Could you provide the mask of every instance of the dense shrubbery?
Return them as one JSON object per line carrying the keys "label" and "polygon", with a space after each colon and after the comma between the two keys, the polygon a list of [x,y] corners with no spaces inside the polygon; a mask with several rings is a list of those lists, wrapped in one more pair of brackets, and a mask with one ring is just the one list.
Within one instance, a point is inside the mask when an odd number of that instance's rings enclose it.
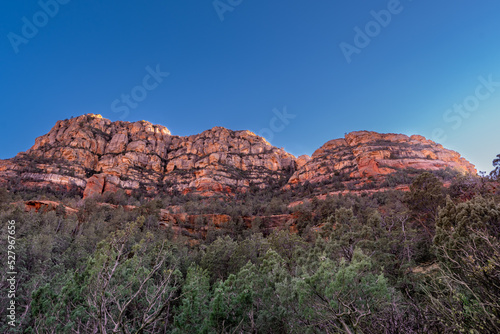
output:
{"label": "dense shrubbery", "polygon": [[[119,207],[115,209],[97,204],[96,199],[83,201],[79,197],[62,196],[62,201],[79,207],[79,213],[67,216],[62,209],[47,213],[31,213],[9,203],[22,199],[23,193],[14,194],[0,188],[0,221],[5,232],[7,220],[16,220],[17,314],[19,325],[13,332],[38,333],[365,333],[496,333],[500,331],[500,201],[491,190],[492,180],[466,177],[455,178],[449,188],[444,188],[433,173],[416,174],[409,193],[394,191],[369,195],[328,197],[322,201],[315,199],[294,208],[298,234],[278,230],[264,238],[257,220],[251,230],[238,223],[242,216],[288,213],[289,195],[258,191],[238,195],[232,202],[216,198],[205,200],[192,196],[165,197],[150,201],[128,198],[122,192],[97,198]],[[214,229],[203,241],[191,246],[184,237],[172,238],[172,233],[158,227],[159,209],[178,204],[188,213],[227,213],[233,218],[232,233]],[[6,258],[6,234],[2,233],[1,246],[2,258]],[[6,315],[7,298],[0,300],[0,314]],[[138,205],[136,210],[124,211],[124,204]],[[1,320],[0,332],[6,332],[9,326]],[[6,272],[2,271],[2,292],[6,283]]]}

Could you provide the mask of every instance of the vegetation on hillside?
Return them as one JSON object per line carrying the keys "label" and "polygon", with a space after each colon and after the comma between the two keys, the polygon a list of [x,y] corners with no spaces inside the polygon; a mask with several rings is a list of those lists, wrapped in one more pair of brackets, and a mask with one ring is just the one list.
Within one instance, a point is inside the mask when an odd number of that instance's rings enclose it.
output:
{"label": "vegetation on hillside", "polygon": [[[399,175],[396,178],[412,177],[410,192],[391,191],[369,194],[330,196],[323,200],[313,198],[291,209],[286,204],[295,199],[287,192],[256,190],[229,200],[222,198],[203,199],[192,196],[167,196],[150,200],[128,197],[122,191],[83,201],[76,194],[15,192],[0,189],[1,255],[6,260],[8,221],[16,221],[17,325],[14,329],[4,321],[8,305],[8,298],[0,299],[0,332],[37,333],[478,333],[499,333],[500,328],[500,199],[496,178],[438,175],[431,173]],[[233,222],[194,244],[159,225],[160,209],[175,206],[191,214],[209,213],[228,214]],[[285,229],[263,234],[257,222],[250,229],[240,223],[243,216],[293,213],[297,216],[297,235]],[[79,209],[77,213],[68,215],[63,206],[48,213],[25,212],[15,201],[45,197]],[[6,291],[6,270],[1,273],[2,291]],[[307,197],[309,189],[297,189],[301,197]],[[126,211],[123,205],[137,205],[136,210]],[[443,187],[443,177],[451,181],[450,187]],[[97,202],[106,202],[118,207],[101,205]]]}

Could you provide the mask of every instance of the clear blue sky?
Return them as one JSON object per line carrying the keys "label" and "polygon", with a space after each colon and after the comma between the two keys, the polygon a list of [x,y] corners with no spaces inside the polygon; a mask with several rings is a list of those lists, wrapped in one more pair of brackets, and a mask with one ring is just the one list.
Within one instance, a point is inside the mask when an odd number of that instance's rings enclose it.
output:
{"label": "clear blue sky", "polygon": [[[0,8],[0,83],[1,99],[0,158],[8,158],[32,146],[36,137],[48,132],[57,120],[86,113],[98,113],[112,120],[145,120],[164,125],[177,135],[195,134],[217,125],[236,130],[247,129],[267,136],[273,144],[296,155],[310,154],[325,142],[355,130],[368,130],[423,135],[459,152],[478,166],[479,170],[490,171],[493,158],[500,152],[500,2],[496,0],[467,1],[445,0],[359,1],[251,0],[135,0],[59,0],[57,9],[53,0],[2,1]],[[283,115],[284,108],[289,116],[283,123],[275,114]],[[158,68],[162,75],[150,76]],[[467,109],[452,106],[466,103]]]}

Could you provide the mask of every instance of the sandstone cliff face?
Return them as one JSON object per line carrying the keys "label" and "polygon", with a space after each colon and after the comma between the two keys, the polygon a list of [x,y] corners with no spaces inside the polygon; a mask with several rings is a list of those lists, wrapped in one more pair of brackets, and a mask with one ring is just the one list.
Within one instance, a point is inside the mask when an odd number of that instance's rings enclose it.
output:
{"label": "sandstone cliff face", "polygon": [[336,190],[342,190],[347,186],[352,190],[364,188],[368,184],[380,187],[389,175],[402,170],[440,170],[448,168],[464,173],[477,173],[475,167],[456,152],[448,150],[441,145],[417,135],[409,137],[401,134],[383,134],[366,131],[348,133],[344,138],[332,140],[326,143],[322,147],[315,151],[310,160],[304,163],[291,177],[285,189],[291,189],[298,185],[308,184],[323,184],[336,183]]}
{"label": "sandstone cliff face", "polygon": [[288,176],[295,167],[295,157],[281,149],[271,146],[268,142],[249,131],[232,131],[218,126],[200,134],[187,137],[173,136],[167,128],[144,121],[133,123],[103,119],[100,115],[89,114],[68,120],[58,121],[49,133],[36,139],[35,145],[26,152],[18,154],[14,159],[0,161],[0,177],[3,181],[15,179],[27,186],[38,186],[55,185],[61,188],[76,187],[84,191],[85,197],[108,191],[115,191],[119,188],[130,190],[142,188],[152,192],[164,192],[179,191],[184,193],[193,192],[208,196],[218,192],[228,193],[237,192],[244,192],[252,185],[262,188],[266,187],[270,178],[277,179]]}
{"label": "sandstone cliff face", "polygon": [[476,173],[474,166],[454,152],[420,136],[411,136],[363,131],[349,133],[344,138],[328,141],[310,157],[305,155],[297,158],[290,154],[269,144],[266,140],[249,131],[233,131],[218,126],[199,134],[185,137],[172,135],[166,127],[142,121],[132,123],[120,121],[112,122],[97,115],[90,114],[67,120],[58,121],[48,134],[37,138],[33,147],[10,160],[0,160],[0,183],[12,182],[22,186],[33,187],[51,186],[61,189],[76,189],[86,197],[123,188],[128,193],[138,189],[152,193],[196,193],[204,196],[245,192],[252,186],[264,189],[274,180],[289,180],[283,190],[289,190],[301,185],[314,184],[320,191],[322,186],[330,184],[329,189],[338,191],[381,188],[387,187],[384,181],[398,171],[411,169],[436,170],[448,168],[467,173]]}
{"label": "sandstone cliff face", "polygon": [[[172,214],[164,208],[161,212],[159,225],[164,228],[171,229],[175,237],[183,235],[192,238],[200,238],[205,239],[208,232],[223,229],[233,229],[230,225],[232,221],[231,216],[224,214],[210,214],[192,215],[185,213]],[[291,214],[286,214],[266,216],[248,216],[242,217],[245,228],[252,229],[252,225],[258,220],[258,230],[266,235],[270,234],[273,231],[286,228],[293,233],[297,233],[297,228],[296,223],[298,216],[298,212]]]}

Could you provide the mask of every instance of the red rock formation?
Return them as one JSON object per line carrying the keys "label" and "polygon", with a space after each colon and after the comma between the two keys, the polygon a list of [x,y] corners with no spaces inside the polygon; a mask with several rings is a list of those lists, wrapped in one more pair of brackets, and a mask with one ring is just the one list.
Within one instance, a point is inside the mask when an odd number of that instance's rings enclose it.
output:
{"label": "red rock formation", "polygon": [[160,219],[160,227],[169,228],[174,232],[175,236],[185,235],[191,237],[205,238],[209,229],[219,229],[224,227],[227,223],[231,221],[231,217],[224,214],[213,214],[191,215],[184,213],[177,213],[173,214],[166,210],[161,210]]}
{"label": "red rock formation", "polygon": [[[52,211],[56,211],[61,204],[65,211],[66,216],[77,212],[78,210],[65,206],[58,202],[53,201],[39,200],[32,200],[30,201],[23,202],[25,211],[26,212],[32,211],[36,212],[45,213]],[[12,203],[15,204],[20,204],[18,203]]]}
{"label": "red rock formation", "polygon": [[122,121],[112,122],[97,115],[89,114],[68,120],[58,121],[48,134],[37,138],[33,147],[10,160],[0,160],[0,183],[19,182],[25,186],[34,187],[53,186],[59,189],[79,189],[85,197],[124,188],[128,193],[140,189],[153,193],[165,192],[196,193],[205,196],[246,192],[252,185],[262,189],[267,188],[271,180],[285,179],[289,181],[285,189],[292,189],[300,185],[311,184],[317,186],[321,184],[332,184],[336,186],[326,191],[342,191],[346,188],[351,190],[368,186],[375,189],[382,186],[387,177],[399,170],[412,169],[436,170],[450,168],[463,172],[476,173],[475,168],[458,154],[420,136],[411,136],[363,131],[347,134],[345,138],[332,140],[326,143],[310,157],[304,156],[297,158],[281,149],[272,146],[264,139],[249,131],[234,131],[218,127],[187,137],[173,136],[167,128],[144,121],[131,123]]}
{"label": "red rock formation", "polygon": [[[179,213],[173,214],[166,210],[161,210],[160,226],[171,229],[176,236],[184,235],[185,236],[205,239],[210,229],[216,230],[226,228],[231,221],[231,217],[224,214],[210,214],[192,215],[185,213]],[[260,220],[259,232],[270,233],[274,230],[287,229],[293,233],[297,233],[296,222],[297,214],[281,214],[283,215],[262,216],[242,217],[247,229],[252,228],[252,224],[256,219]]]}
{"label": "red rock formation", "polygon": [[343,189],[350,184],[357,185],[352,189],[359,189],[372,182],[375,188],[380,187],[388,175],[400,170],[436,170],[449,168],[459,172],[477,174],[475,167],[463,158],[456,152],[445,149],[440,145],[421,136],[408,136],[400,134],[382,134],[366,131],[348,133],[345,138],[332,140],[326,143],[312,154],[312,159],[307,162],[292,175],[285,189],[292,189],[296,186],[307,183],[314,184],[336,183],[337,190]]}
{"label": "red rock formation", "polygon": [[85,189],[83,195],[84,198],[91,197],[93,196],[102,194],[104,190],[105,184],[105,178],[106,178],[104,174],[100,174],[98,175],[94,175],[90,177],[87,181]]}
{"label": "red rock formation", "polygon": [[68,120],[58,121],[49,133],[36,139],[34,146],[26,152],[18,154],[14,159],[0,161],[0,180],[19,179],[32,186],[62,185],[77,187],[84,191],[85,197],[120,188],[132,190],[142,187],[153,192],[164,191],[195,192],[207,196],[221,192],[226,193],[245,192],[252,184],[265,189],[270,178],[284,177],[295,168],[295,157],[271,145],[264,139],[248,131],[233,131],[218,126],[199,134],[186,137],[172,136],[167,128],[144,121],[132,123],[119,121],[112,122],[97,115],[89,114]]}

